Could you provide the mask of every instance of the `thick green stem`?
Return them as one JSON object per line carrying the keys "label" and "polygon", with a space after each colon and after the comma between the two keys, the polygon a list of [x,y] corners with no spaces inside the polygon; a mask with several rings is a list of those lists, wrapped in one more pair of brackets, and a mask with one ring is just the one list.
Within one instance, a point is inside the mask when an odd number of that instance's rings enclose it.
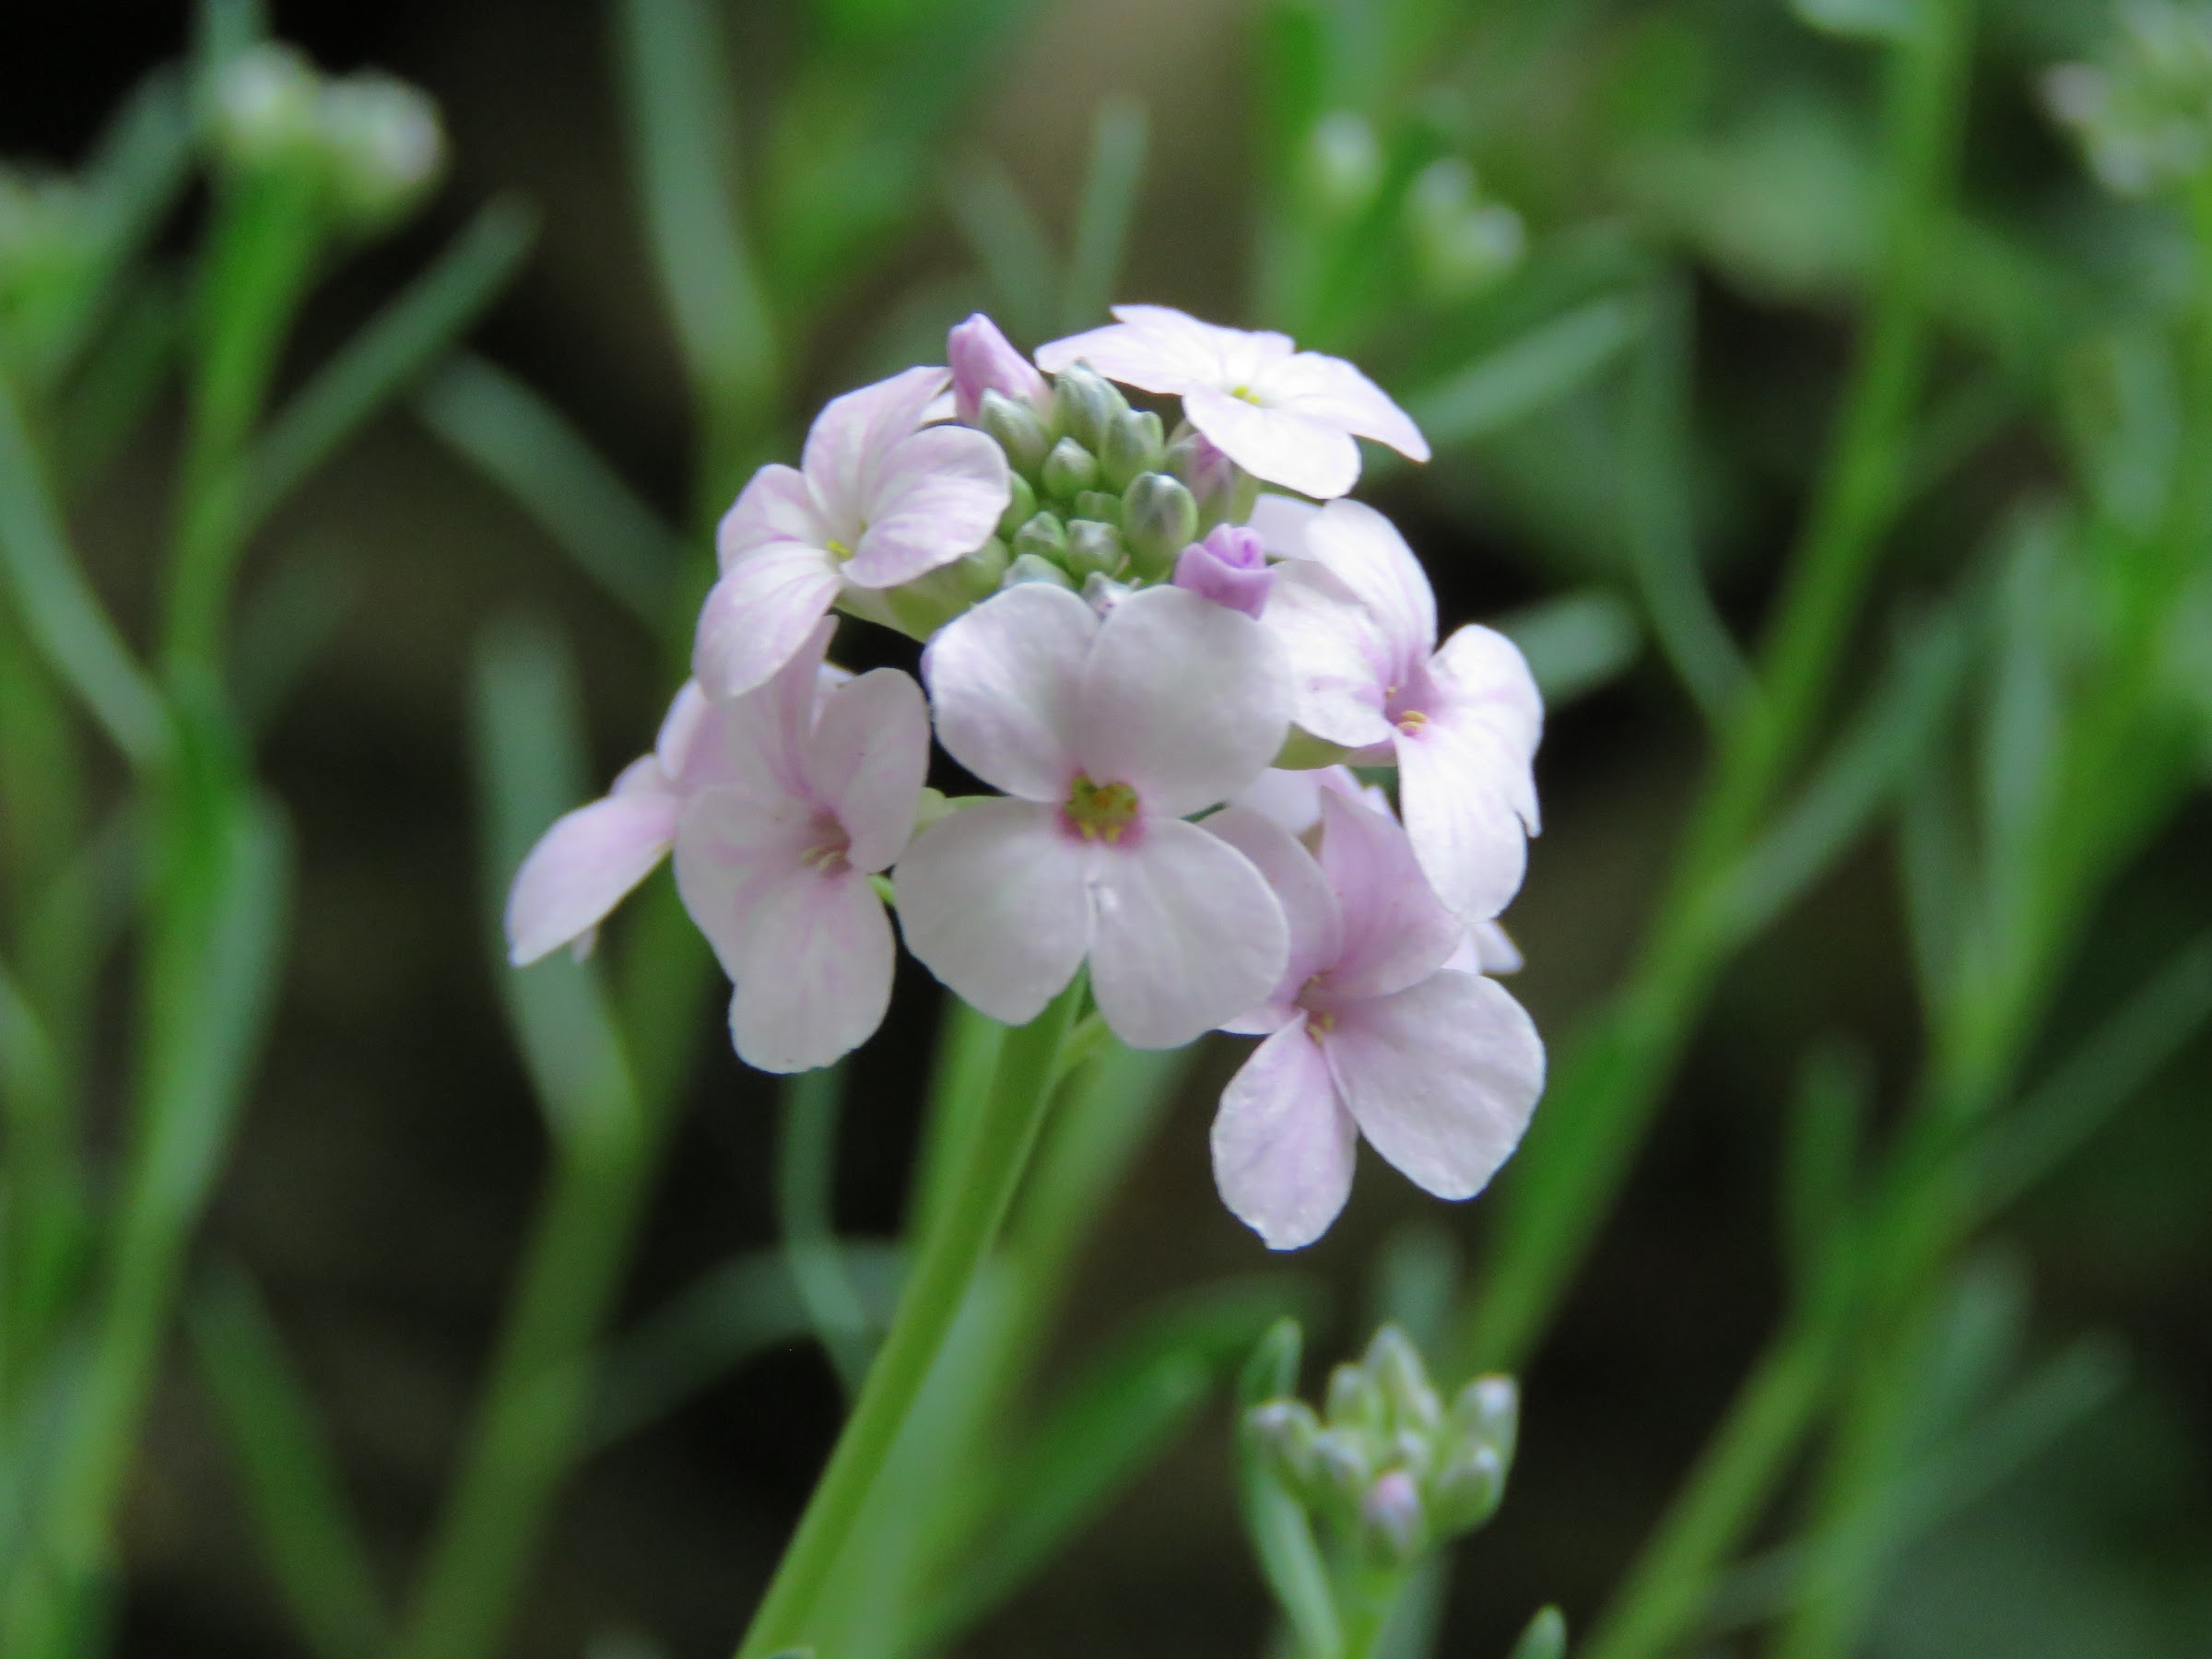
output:
{"label": "thick green stem", "polygon": [[1061,1048],[1087,987],[1080,975],[1034,1021],[1007,1034],[983,1108],[974,1125],[956,1199],[939,1208],[922,1244],[896,1318],[739,1653],[746,1659],[804,1644],[834,1566],[906,1416],[934,1365],[999,1230],[1027,1164],[1059,1065]]}

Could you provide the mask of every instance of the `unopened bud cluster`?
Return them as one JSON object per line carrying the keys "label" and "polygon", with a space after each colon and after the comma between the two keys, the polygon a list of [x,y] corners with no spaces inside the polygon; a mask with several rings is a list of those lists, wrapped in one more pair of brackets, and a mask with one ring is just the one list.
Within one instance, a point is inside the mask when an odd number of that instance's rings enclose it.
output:
{"label": "unopened bud cluster", "polygon": [[446,147],[435,105],[418,88],[376,70],[328,77],[295,51],[267,43],[238,54],[217,78],[211,130],[218,156],[242,173],[288,172],[316,179],[328,211],[342,224],[368,229],[399,217],[425,195],[442,170]]}
{"label": "unopened bud cluster", "polygon": [[2170,0],[2138,0],[2121,8],[2121,30],[2098,65],[2076,64],[2054,68],[2044,80],[2045,98],[2057,118],[2077,135],[2096,174],[2108,188],[2127,195],[2149,195],[2185,184],[2212,168],[2212,6],[2174,4]]}
{"label": "unopened bud cluster", "polygon": [[1264,1402],[1250,1412],[1247,1424],[1278,1479],[1304,1507],[1378,1567],[1409,1567],[1443,1541],[1485,1524],[1502,1501],[1517,1433],[1518,1389],[1512,1379],[1498,1375],[1475,1379],[1446,1406],[1430,1379],[1418,1351],[1402,1330],[1388,1324],[1378,1332],[1360,1361],[1338,1366],[1330,1378],[1323,1414],[1295,1397]]}

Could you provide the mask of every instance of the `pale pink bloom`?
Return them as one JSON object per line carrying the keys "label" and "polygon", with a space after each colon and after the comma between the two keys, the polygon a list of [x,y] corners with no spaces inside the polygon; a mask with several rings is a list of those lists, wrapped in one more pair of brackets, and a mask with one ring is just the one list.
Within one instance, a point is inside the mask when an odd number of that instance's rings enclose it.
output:
{"label": "pale pink bloom", "polygon": [[695,785],[711,758],[698,740],[712,709],[696,683],[686,683],[670,705],[653,750],[625,768],[606,796],[563,815],[541,837],[516,873],[505,912],[511,963],[524,967],[568,943],[588,951],[596,925],[656,867],[675,841],[677,817],[687,787]]}
{"label": "pale pink bloom", "polygon": [[1526,839],[1541,827],[1532,766],[1542,726],[1541,699],[1520,651],[1500,633],[1473,624],[1458,629],[1438,649],[1434,596],[1417,559],[1388,519],[1360,503],[1334,500],[1312,515],[1303,531],[1307,556],[1275,566],[1277,582],[1263,624],[1284,646],[1293,666],[1296,724],[1315,736],[1355,751],[1359,759],[1398,766],[1400,809],[1423,868],[1446,905],[1472,921],[1496,916],[1517,891],[1525,869]]}
{"label": "pale pink bloom", "polygon": [[1004,453],[991,438],[968,427],[923,424],[950,379],[945,368],[916,368],[832,400],[815,419],[798,469],[772,464],[759,470],[721,523],[716,541],[721,575],[701,609],[694,652],[694,673],[712,696],[729,699],[758,688],[791,660],[843,589],[876,590],[898,586],[972,552],[990,537],[1010,500],[1010,475]]}
{"label": "pale pink bloom", "polygon": [[1274,883],[1289,923],[1288,967],[1271,998],[1227,1029],[1266,1036],[1225,1088],[1211,1136],[1217,1182],[1225,1204],[1273,1249],[1299,1248],[1323,1235],[1347,1200],[1360,1136],[1417,1184],[1441,1198],[1464,1199],[1480,1191],[1516,1147],[1544,1087],[1544,1045],[1524,1010],[1494,981],[1446,966],[1465,933],[1428,886],[1403,830],[1385,815],[1334,792],[1324,793],[1318,859],[1277,824],[1249,808],[1230,807],[1206,820],[1208,829],[1241,849]]}
{"label": "pale pink bloom", "polygon": [[720,708],[711,780],[688,794],[677,817],[674,849],[678,892],[734,983],[729,1022],[736,1053],[759,1070],[788,1073],[827,1065],[864,1041],[879,1026],[889,999],[895,957],[893,935],[871,876],[887,868],[908,844],[929,759],[928,718],[919,687],[903,672],[882,668],[820,688],[819,665],[834,623],[818,621],[788,664],[755,693]]}
{"label": "pale pink bloom", "polygon": [[1041,373],[1014,347],[989,317],[978,312],[950,330],[947,341],[947,360],[952,379],[954,411],[959,420],[973,425],[977,419],[983,394],[989,390],[1041,409],[1049,402],[1050,391]]}
{"label": "pale pink bloom", "polygon": [[1251,476],[1320,498],[1340,497],[1356,484],[1361,465],[1356,437],[1373,439],[1418,462],[1430,459],[1430,448],[1410,418],[1358,369],[1341,359],[1296,348],[1292,339],[1279,333],[1239,331],[1204,323],[1168,307],[1126,305],[1112,308],[1117,323],[1045,345],[1036,353],[1039,366],[1053,373],[1083,361],[1106,378],[1149,392],[1178,396],[1190,424]]}
{"label": "pale pink bloom", "polygon": [[1213,602],[1258,618],[1263,613],[1274,582],[1259,535],[1246,527],[1225,524],[1217,526],[1203,541],[1187,545],[1179,555],[1172,575],[1172,584]]}
{"label": "pale pink bloom", "polygon": [[910,950],[957,994],[991,1017],[1013,1024],[1032,1019],[1088,959],[1098,1009],[1117,1035],[1135,1047],[1175,1048],[1262,1000],[1281,973],[1286,947],[1283,911],[1263,876],[1238,851],[1183,818],[1237,794],[1263,771],[1287,733],[1288,684],[1278,651],[1252,619],[1171,586],[1136,590],[1101,617],[1072,592],[1036,582],[1010,588],[946,626],[923,659],[943,746],[974,774],[1010,795],[961,807],[923,832],[894,872],[900,924]]}

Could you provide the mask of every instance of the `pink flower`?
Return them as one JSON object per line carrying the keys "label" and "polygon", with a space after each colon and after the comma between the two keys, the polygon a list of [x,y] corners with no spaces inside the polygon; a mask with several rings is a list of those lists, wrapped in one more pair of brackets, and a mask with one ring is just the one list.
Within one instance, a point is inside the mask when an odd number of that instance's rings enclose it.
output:
{"label": "pink flower", "polygon": [[1503,636],[1479,626],[1462,627],[1438,650],[1434,599],[1418,560],[1387,519],[1360,503],[1334,500],[1303,522],[1303,555],[1274,567],[1277,582],[1263,625],[1283,643],[1293,668],[1296,724],[1315,736],[1400,769],[1400,810],[1423,869],[1447,907],[1474,921],[1497,915],[1517,891],[1525,867],[1525,838],[1540,829],[1532,767],[1542,726],[1542,701],[1520,652]]}
{"label": "pink flower", "polygon": [[976,423],[983,394],[989,390],[1042,409],[1051,394],[1044,380],[988,317],[978,312],[949,331],[947,352],[957,418],[970,425]]}
{"label": "pink flower", "polygon": [[1179,556],[1172,575],[1172,583],[1211,601],[1255,618],[1262,615],[1274,582],[1259,536],[1248,528],[1225,524],[1217,527],[1203,541],[1186,546]]}
{"label": "pink flower", "polygon": [[929,760],[928,719],[920,689],[903,672],[881,668],[819,690],[818,668],[834,624],[823,618],[768,685],[721,710],[712,779],[688,794],[677,818],[676,876],[682,899],[734,983],[729,1026],[738,1056],[764,1071],[790,1072],[825,1065],[865,1041],[881,1022],[891,991],[896,946],[882,902],[869,877],[891,865],[909,841]]}
{"label": "pink flower", "polygon": [[1340,497],[1355,485],[1361,466],[1356,437],[1371,438],[1418,462],[1430,459],[1430,447],[1406,414],[1350,363],[1323,354],[1298,351],[1288,335],[1269,332],[1249,333],[1202,323],[1171,308],[1145,305],[1114,306],[1116,324],[1048,344],[1036,353],[1039,366],[1054,374],[1082,360],[1106,378],[1152,393],[1179,396],[1191,425],[1252,476],[1319,498]]}
{"label": "pink flower", "polygon": [[1072,592],[1035,582],[1010,588],[947,625],[923,659],[943,746],[973,773],[1014,797],[964,806],[921,834],[894,872],[900,919],[909,949],[955,992],[992,1018],[1017,1024],[1033,1018],[1088,959],[1096,1004],[1110,1028],[1134,1047],[1174,1048],[1259,1002],[1280,975],[1287,947],[1282,909],[1261,873],[1238,851],[1184,818],[1241,790],[1263,771],[1287,732],[1288,685],[1278,652],[1252,619],[1169,586],[1126,595],[1102,618]]}
{"label": "pink flower", "polygon": [[972,552],[990,537],[1010,500],[1010,474],[1004,454],[990,437],[968,428],[922,424],[950,376],[943,368],[916,368],[830,401],[811,427],[799,469],[771,464],[755,475],[720,525],[717,540],[721,577],[704,602],[695,643],[694,672],[711,695],[728,699],[758,688],[791,660],[844,587],[870,590],[898,586]]}
{"label": "pink flower", "polygon": [[696,683],[686,683],[671,704],[652,752],[633,762],[618,777],[607,796],[564,815],[540,838],[517,872],[506,907],[505,924],[512,965],[524,967],[572,941],[588,949],[594,931],[617,904],[649,875],[671,848],[685,789],[697,782],[710,758],[698,740],[711,708]]}
{"label": "pink flower", "polygon": [[1461,946],[1465,929],[1435,898],[1401,829],[1385,815],[1329,791],[1318,860],[1279,826],[1249,808],[1230,807],[1206,820],[1208,829],[1243,852],[1274,883],[1289,923],[1288,968],[1270,999],[1228,1029],[1267,1035],[1225,1089],[1211,1135],[1217,1182],[1225,1204],[1273,1249],[1299,1248],[1323,1235],[1347,1200],[1360,1135],[1418,1185],[1441,1198],[1465,1199],[1480,1191],[1516,1147],[1543,1088],[1546,1054],[1529,1016],[1495,981],[1442,966]]}

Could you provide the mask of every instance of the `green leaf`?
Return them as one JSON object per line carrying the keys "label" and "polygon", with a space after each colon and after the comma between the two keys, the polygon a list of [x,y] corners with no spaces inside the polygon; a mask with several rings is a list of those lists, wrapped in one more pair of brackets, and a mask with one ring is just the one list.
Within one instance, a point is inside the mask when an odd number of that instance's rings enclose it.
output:
{"label": "green leaf", "polygon": [[1865,1053],[1854,1047],[1830,1043],[1815,1048],[1804,1064],[1786,1122],[1782,1176],[1781,1214],[1783,1253],[1799,1298],[1812,1294],[1825,1265],[1853,1216],[1858,1163],[1873,1098],[1874,1074]]}
{"label": "green leaf", "polygon": [[1618,596],[1602,588],[1589,588],[1553,598],[1495,619],[1492,625],[1521,649],[1547,704],[1556,710],[1609,684],[1636,661],[1642,638],[1632,609]]}
{"label": "green leaf", "polygon": [[433,265],[355,335],[275,417],[246,459],[247,483],[240,534],[246,534],[373,415],[430,369],[501,292],[518,267],[535,235],[534,216],[517,202],[499,199],[486,206]]}
{"label": "green leaf", "polygon": [[559,637],[546,627],[511,621],[488,629],[477,653],[475,726],[477,771],[483,806],[483,876],[496,980],[510,1023],[552,1133],[569,1145],[607,1137],[625,1143],[640,1130],[640,1107],[619,1032],[594,965],[561,951],[523,971],[506,966],[498,918],[514,872],[540,833],[584,797],[582,713],[569,655]]}
{"label": "green leaf", "polygon": [[1239,1380],[1237,1429],[1239,1498],[1244,1524],[1264,1575],[1308,1659],[1337,1659],[1345,1648],[1328,1572],[1303,1507],[1286,1490],[1257,1447],[1245,1420],[1253,1406],[1296,1392],[1302,1333],[1296,1320],[1285,1318],[1269,1330],[1247,1361]]}
{"label": "green leaf", "polygon": [[241,721],[252,731],[265,731],[294,689],[353,612],[363,585],[350,561],[305,550],[283,560],[246,596],[241,609],[233,651],[234,695]]}
{"label": "green leaf", "polygon": [[259,1539],[281,1594],[310,1648],[321,1659],[367,1659],[382,1651],[389,1619],[368,1553],[317,1412],[253,1285],[235,1268],[215,1272],[191,1304],[189,1324],[196,1359],[240,1468]]}
{"label": "green leaf", "polygon": [[22,406],[0,365],[0,564],[23,627],[56,675],[69,685],[124,755],[142,767],[161,759],[170,747],[169,723],[159,695],[138,665],[85,578],[67,540],[62,515],[42,475]]}
{"label": "green leaf", "polygon": [[1848,39],[1886,41],[1906,38],[1918,27],[1923,0],[1791,0],[1792,8],[1808,27]]}
{"label": "green leaf", "polygon": [[1405,406],[1438,451],[1490,435],[1567,396],[1594,379],[1635,342],[1646,325],[1645,308],[1639,300],[1612,295],[1584,304],[1496,348],[1441,382],[1405,398]]}
{"label": "green leaf", "polygon": [[874,1322],[834,1241],[831,1209],[836,1131],[848,1072],[842,1064],[797,1074],[784,1084],[777,1171],[778,1207],[791,1277],[814,1328],[830,1356],[849,1402],[857,1395],[874,1355],[878,1325]]}
{"label": "green leaf", "polygon": [[1061,317],[1063,328],[1072,332],[1103,322],[1120,276],[1139,194],[1147,148],[1147,119],[1145,105],[1131,97],[1116,96],[1103,101],[1096,114],[1088,174],[1079,202]]}
{"label": "green leaf", "polygon": [[1564,1659],[1567,1650],[1567,1628],[1562,1615],[1556,1606],[1546,1606],[1534,1617],[1514,1645],[1508,1659]]}
{"label": "green leaf", "polygon": [[592,581],[649,629],[663,627],[682,547],[675,532],[643,502],[552,405],[523,382],[479,358],[463,357],[441,371],[416,400],[418,415],[434,432],[506,491]]}

